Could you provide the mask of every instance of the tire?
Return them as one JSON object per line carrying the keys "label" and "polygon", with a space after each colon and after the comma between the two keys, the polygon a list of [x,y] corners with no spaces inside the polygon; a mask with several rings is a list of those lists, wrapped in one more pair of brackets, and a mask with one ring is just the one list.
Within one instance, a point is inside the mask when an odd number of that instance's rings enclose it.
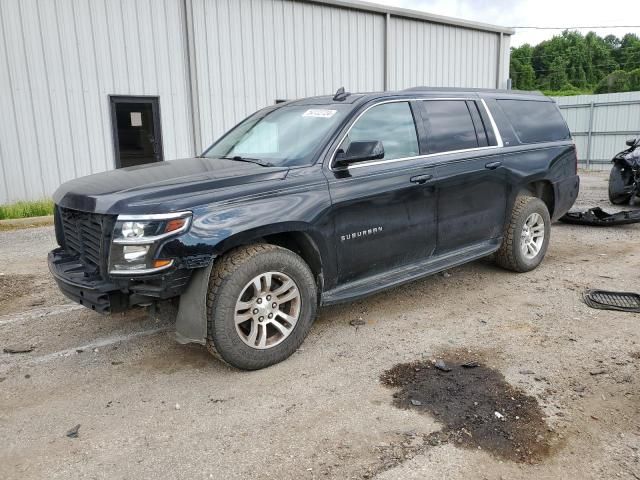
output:
{"label": "tire", "polygon": [[630,201],[631,195],[623,192],[626,186],[627,186],[628,180],[622,172],[622,168],[618,165],[614,164],[610,172],[608,188],[608,193],[610,202],[615,205],[625,204]]}
{"label": "tire", "polygon": [[[208,350],[221,360],[239,369],[252,370],[264,368],[284,360],[294,353],[305,339],[316,316],[318,301],[317,287],[311,270],[301,257],[289,250],[271,244],[255,244],[234,249],[217,260],[210,277],[207,299]],[[280,298],[283,302],[276,307],[272,307]],[[277,292],[288,286],[288,290]],[[294,283],[289,287],[288,280]]]}
{"label": "tire", "polygon": [[[496,254],[496,263],[503,268],[517,272],[526,272],[535,269],[541,262],[545,256],[550,238],[550,228],[551,224],[549,212],[544,202],[538,198],[527,196],[518,196],[514,203],[510,218],[505,228],[503,242]],[[534,254],[533,246],[523,251],[523,242],[527,238],[532,239],[538,251]],[[537,223],[533,224],[535,228],[528,226],[525,231],[525,222],[535,219]],[[541,231],[535,225],[541,224],[544,228],[540,235],[535,235]],[[531,232],[532,236],[523,238],[523,234]]]}

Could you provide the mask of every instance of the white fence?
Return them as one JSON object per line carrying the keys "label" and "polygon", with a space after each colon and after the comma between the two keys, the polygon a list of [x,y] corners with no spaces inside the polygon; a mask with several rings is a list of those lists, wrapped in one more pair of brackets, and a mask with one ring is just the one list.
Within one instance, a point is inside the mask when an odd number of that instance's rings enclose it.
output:
{"label": "white fence", "polygon": [[623,93],[592,95],[584,95],[565,97],[553,97],[558,104],[568,124],[577,147],[580,167],[597,170],[607,170],[610,166],[611,158],[618,152],[626,148],[625,139],[640,136],[640,92]]}

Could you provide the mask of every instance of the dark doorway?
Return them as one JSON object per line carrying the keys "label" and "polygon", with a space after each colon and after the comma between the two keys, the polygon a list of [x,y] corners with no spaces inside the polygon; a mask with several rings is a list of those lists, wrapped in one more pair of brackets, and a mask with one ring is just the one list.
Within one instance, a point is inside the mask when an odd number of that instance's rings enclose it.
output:
{"label": "dark doorway", "polygon": [[163,161],[159,105],[159,99],[155,97],[110,96],[112,122],[116,168],[130,167],[155,162]]}

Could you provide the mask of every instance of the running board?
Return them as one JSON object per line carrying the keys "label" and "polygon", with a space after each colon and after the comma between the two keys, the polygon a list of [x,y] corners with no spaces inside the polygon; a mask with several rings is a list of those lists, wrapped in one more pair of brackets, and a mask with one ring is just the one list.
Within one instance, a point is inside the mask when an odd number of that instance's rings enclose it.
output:
{"label": "running board", "polygon": [[359,299],[379,292],[386,289],[398,286],[441,271],[458,266],[494,253],[500,246],[503,238],[498,238],[431,258],[416,264],[396,268],[390,271],[374,275],[345,284],[323,293],[321,301],[321,305],[330,305]]}

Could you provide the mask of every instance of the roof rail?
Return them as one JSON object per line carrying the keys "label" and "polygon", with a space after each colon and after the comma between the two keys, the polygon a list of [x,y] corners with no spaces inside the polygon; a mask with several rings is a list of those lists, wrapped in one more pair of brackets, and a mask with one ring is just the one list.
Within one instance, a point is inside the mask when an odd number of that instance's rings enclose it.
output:
{"label": "roof rail", "polygon": [[418,87],[413,87],[402,90],[403,91],[411,92],[412,91],[444,91],[467,92],[476,92],[499,93],[508,93],[527,94],[543,96],[545,95],[539,91],[529,91],[506,89],[473,88],[451,87],[439,87],[417,86]]}

